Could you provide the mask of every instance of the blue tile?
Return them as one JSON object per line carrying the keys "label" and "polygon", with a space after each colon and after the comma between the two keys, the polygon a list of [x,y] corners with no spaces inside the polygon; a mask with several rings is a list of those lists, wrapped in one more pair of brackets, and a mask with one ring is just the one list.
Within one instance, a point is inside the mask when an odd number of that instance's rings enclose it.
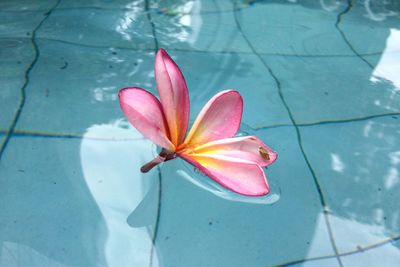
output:
{"label": "blue tile", "polygon": [[152,33],[151,26],[144,12],[144,7],[122,10],[112,10],[91,8],[78,10],[74,9],[56,9],[49,18],[43,25],[38,33],[39,38],[56,40],[89,46],[130,48],[139,49],[149,49],[154,48],[154,39]]}
{"label": "blue tile", "polygon": [[3,11],[7,11],[11,12],[14,11],[21,12],[21,19],[23,16],[24,12],[29,11],[34,11],[47,10],[51,8],[56,2],[56,0],[45,0],[41,1],[23,0],[14,0],[12,1],[1,1],[0,4],[0,10]]}
{"label": "blue tile", "polygon": [[352,251],[369,244],[378,242],[388,237],[399,233],[400,225],[400,210],[398,205],[399,201],[400,179],[399,173],[400,161],[400,129],[397,116],[390,116],[382,118],[355,122],[307,127],[301,127],[301,133],[306,153],[315,172],[321,183],[322,189],[326,196],[331,212],[330,218],[336,243],[340,252]]}
{"label": "blue tile", "polygon": [[61,1],[58,7],[60,9],[78,9],[89,8],[108,9],[112,9],[116,10],[121,9],[143,9],[145,2],[144,0],[134,0],[136,1],[128,0],[117,0],[113,1],[105,0],[90,0],[86,1],[74,0],[71,0],[67,1]]}
{"label": "blue tile", "polygon": [[[379,1],[375,2],[365,1],[362,5],[360,0],[359,3],[353,6],[348,13],[344,14],[340,26],[350,44],[357,52],[361,54],[379,53],[387,49],[387,43],[385,42],[390,35],[395,31],[399,32],[399,24],[397,15],[398,9],[395,2],[389,3],[391,2]],[[398,43],[395,49],[399,52]]]}
{"label": "blue tile", "polygon": [[352,266],[356,267],[369,266],[376,266],[395,267],[399,266],[400,260],[400,243],[398,240],[397,242],[389,243],[382,246],[377,247],[370,250],[357,252],[358,253],[347,256],[341,257],[345,267],[346,266]]}
{"label": "blue tile", "polygon": [[[171,1],[151,1],[151,7],[156,10],[162,13],[169,14],[206,13],[232,12],[233,8],[232,1],[228,0],[210,1],[192,1],[176,0]],[[247,7],[249,5],[242,5]]]}
{"label": "blue tile", "polygon": [[60,42],[39,40],[38,44],[40,56],[35,67],[31,72],[32,76],[26,90],[27,94],[26,102],[17,127],[21,129],[48,131],[65,132],[81,134],[90,126],[97,123],[106,123],[123,117],[119,104],[117,95],[119,90],[124,87],[134,86],[152,89],[154,58],[153,53],[135,52],[128,50],[96,49],[66,44]]}
{"label": "blue tile", "polygon": [[21,89],[25,82],[25,74],[33,60],[34,56],[33,47],[31,43],[28,39],[14,38],[0,38],[0,67],[2,71],[0,73],[0,82],[2,85],[0,92],[0,104],[1,108],[0,125],[0,129],[8,129],[8,128],[13,120],[19,105],[22,100],[22,96]]}
{"label": "blue tile", "polygon": [[[157,187],[157,172],[141,175],[138,167],[150,159],[153,153],[153,146],[147,141],[139,140],[117,141],[105,141],[89,139],[60,139],[36,137],[13,137],[10,142],[0,162],[0,238],[2,256],[0,262],[0,266],[26,266],[28,261],[36,266],[148,266],[152,244],[152,238],[157,211]],[[119,137],[128,136],[140,138],[136,131],[116,125],[94,125],[87,130],[84,137],[97,136],[108,137],[109,130]],[[146,203],[141,203],[145,195]]]}
{"label": "blue tile", "polygon": [[[198,179],[193,172],[193,168],[179,159],[168,162],[162,166],[163,184],[160,223],[156,247],[163,266],[271,266],[285,262],[310,257],[332,255],[333,253],[317,192],[311,176],[301,155],[296,139],[294,129],[285,127],[266,131],[257,131],[256,134],[279,153],[279,160],[266,171],[273,191],[281,192],[281,198],[273,205],[253,204],[225,200],[189,182],[181,177],[179,169]],[[178,258],[173,254],[177,251],[181,252]],[[242,253],[245,247],[246,253]]]}
{"label": "blue tile", "polygon": [[159,12],[152,12],[152,18],[156,27],[156,33],[160,46],[169,49],[173,48],[178,49],[208,51],[224,51],[247,52],[252,52],[238,29],[237,28],[233,12],[201,13],[201,6],[194,4],[188,13],[181,13],[171,14]]}
{"label": "blue tile", "polygon": [[313,260],[307,261],[297,264],[290,265],[288,266],[299,267],[322,267],[320,266],[329,267],[338,267],[340,266],[337,259],[334,256],[333,258],[325,259]]}
{"label": "blue tile", "polygon": [[297,123],[310,123],[318,121],[333,120],[340,120],[396,112],[400,112],[400,95],[396,86],[390,81],[383,79],[377,80],[373,76],[373,71],[363,62],[357,57],[287,57],[263,56],[265,60],[280,81],[283,94],[290,108]]}
{"label": "blue tile", "polygon": [[201,109],[210,98],[218,92],[228,89],[235,89],[239,91],[244,99],[244,109],[242,122],[251,126],[255,127],[279,124],[290,124],[290,120],[278,94],[275,83],[271,76],[266,73],[265,68],[257,57],[253,55],[231,53],[225,54],[186,52],[171,51],[170,53],[180,67],[186,79],[191,99],[191,117],[193,121]]}
{"label": "blue tile", "polygon": [[[12,139],[0,162],[1,206],[2,213],[0,213],[2,250],[10,249],[11,254],[17,254],[16,265],[24,265],[30,256],[40,258],[44,261],[55,262],[67,265],[88,265],[92,262],[104,263],[104,258],[98,257],[99,252],[97,245],[88,247],[87,242],[94,244],[106,240],[106,230],[99,211],[91,199],[82,177],[79,157],[73,157],[78,150],[79,146],[79,141],[47,141],[42,139],[30,140]],[[7,253],[4,260],[8,264],[14,261]],[[19,255],[18,252],[26,252],[28,255]]]}
{"label": "blue tile", "polygon": [[[153,70],[154,58],[153,53],[135,52],[126,50],[95,49],[82,47],[78,52],[75,46],[57,42],[41,41],[39,44],[41,55],[36,67],[32,72],[32,78],[27,89],[27,101],[18,124],[19,129],[69,132],[76,133],[81,133],[92,123],[103,123],[122,118],[117,97],[117,93],[120,88],[131,86],[143,87],[156,95]],[[263,67],[256,56],[249,55],[227,54],[214,55],[206,53],[192,53],[172,51],[170,53],[180,66],[186,78],[191,98],[191,117],[193,121],[201,109],[210,98],[218,92],[226,89],[235,88],[243,95],[245,103],[243,122],[253,127],[290,123],[289,119],[279,97],[273,81],[269,76],[263,76]],[[79,112],[80,119],[76,120],[75,116],[65,116],[65,110],[72,112]],[[265,90],[261,97],[252,91]],[[232,74],[231,64],[236,64],[237,68]],[[52,110],[52,117],[47,119],[48,110]],[[216,62],[212,66],[209,62]],[[214,75],[220,73],[219,77]],[[274,114],[268,116],[263,114]]]}
{"label": "blue tile", "polygon": [[301,55],[338,55],[353,54],[348,47],[343,41],[339,32],[335,27],[338,14],[346,7],[340,4],[333,9],[324,10],[320,3],[315,1],[307,2],[292,3],[286,2],[272,3],[268,1],[264,1],[259,3],[255,3],[253,8],[246,8],[237,12],[237,16],[242,29],[258,53],[263,53]]}
{"label": "blue tile", "polygon": [[6,38],[15,37],[26,38],[30,39],[33,31],[38,25],[45,17],[45,14],[48,10],[44,11],[38,11],[16,12],[12,12],[0,11],[0,38]]}

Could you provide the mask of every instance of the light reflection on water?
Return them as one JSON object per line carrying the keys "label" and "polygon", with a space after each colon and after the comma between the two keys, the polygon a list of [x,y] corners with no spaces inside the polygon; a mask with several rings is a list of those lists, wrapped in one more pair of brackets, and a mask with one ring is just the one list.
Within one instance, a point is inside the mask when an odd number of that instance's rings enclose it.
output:
{"label": "light reflection on water", "polygon": [[[219,260],[223,263],[237,264],[242,258],[258,267],[292,259],[332,255],[322,206],[314,196],[315,190],[301,154],[291,127],[274,128],[273,139],[280,147],[276,150],[283,157],[266,172],[272,193],[264,197],[256,198],[241,196],[223,188],[182,160],[176,159],[160,166],[165,198],[160,200],[160,186],[157,169],[142,175],[138,169],[156,153],[154,146],[122,120],[117,94],[121,86],[140,86],[155,92],[153,66],[153,37],[144,7],[145,1],[131,1],[125,4],[127,11],[106,3],[87,4],[62,1],[65,6],[53,13],[38,32],[37,44],[40,55],[29,78],[26,101],[16,130],[28,130],[27,136],[13,138],[2,160],[0,180],[2,201],[0,266],[21,265],[64,266],[84,248],[90,247],[80,262],[111,266],[148,266],[152,260],[154,266],[178,263],[171,254],[179,250],[183,259]],[[400,34],[398,1],[352,1],[353,7],[347,11],[348,0],[321,0],[316,1],[239,1],[235,12],[231,1],[150,1],[150,11],[158,41],[182,67],[188,82],[194,110],[198,110],[216,91],[231,88],[238,89],[246,99],[244,123],[255,127],[289,124],[285,110],[273,107],[281,104],[275,83],[241,36],[234,19],[236,14],[243,31],[271,67],[281,83],[281,88],[295,117],[304,124],[324,120],[341,120],[399,111]],[[400,170],[398,117],[300,127],[304,149],[322,185],[327,200],[333,235],[340,252],[354,251],[399,233],[400,214],[398,205]],[[4,87],[0,94],[3,111],[15,111],[15,102],[26,70],[31,62],[32,47],[26,24],[34,24],[27,17],[13,24],[14,12],[5,18],[0,46],[8,51],[0,51]],[[93,229],[93,236],[85,232],[77,243],[74,230],[71,239],[64,235],[66,252],[57,244],[54,249],[41,245],[56,243],[60,236],[51,230],[65,223],[75,223],[68,212],[57,206],[57,201],[80,195],[93,197],[82,204],[95,202],[101,214],[101,220],[83,209],[84,215],[77,216],[76,228]],[[388,259],[389,266],[399,262],[399,241],[377,248],[380,254],[375,259]],[[81,140],[55,139],[58,132],[84,133],[80,146],[73,146]],[[369,69],[345,44],[339,29],[357,52],[375,67]],[[160,221],[161,234],[153,245],[160,202],[166,211]],[[60,169],[70,170],[78,156],[84,174],[74,175]],[[54,173],[67,186],[57,189],[48,187]],[[54,132],[53,138],[30,136],[29,131]],[[66,190],[71,183],[83,189],[82,180],[90,191]],[[50,167],[43,163],[48,157],[59,157],[58,161],[52,158]],[[238,135],[254,134],[249,127]],[[344,82],[335,84],[337,77],[346,78]],[[64,116],[77,110],[80,116]],[[190,199],[193,192],[198,193],[198,199]],[[195,249],[185,247],[188,239]],[[68,68],[60,68],[65,61],[69,62]],[[41,243],[37,236],[49,237]],[[354,256],[367,257],[367,251]],[[194,217],[192,207],[200,210]],[[340,17],[340,29],[334,26]],[[248,224],[257,230],[248,231]],[[347,266],[357,266],[356,260]],[[63,221],[56,221],[54,213]],[[183,229],[189,225],[197,229]],[[21,66],[15,59],[25,62]]]}
{"label": "light reflection on water", "polygon": [[[151,173],[143,177],[138,170],[142,164],[146,162],[151,154],[151,145],[149,141],[142,140],[140,134],[132,128],[127,128],[125,123],[117,121],[109,124],[95,125],[88,128],[84,136],[94,136],[99,138],[112,136],[125,141],[115,141],[101,142],[91,139],[83,139],[81,144],[80,155],[84,179],[103,217],[107,230],[107,236],[103,245],[105,258],[107,266],[147,266],[152,245],[152,234],[150,226],[155,224],[157,209],[142,211],[145,213],[140,213],[136,216],[150,216],[148,221],[138,227],[133,228],[126,222],[133,210],[140,204],[153,182],[157,177]],[[134,138],[137,140],[130,140],[126,138]]]}
{"label": "light reflection on water", "polygon": [[212,180],[208,177],[202,174],[197,171],[193,171],[193,168],[184,168],[187,170],[181,169],[177,170],[176,172],[179,176],[183,178],[202,189],[206,190],[215,195],[221,198],[231,201],[247,203],[260,204],[272,204],[276,203],[279,199],[281,194],[280,189],[274,181],[273,182],[269,181],[270,191],[268,195],[260,197],[255,197],[243,196],[230,191],[224,188]]}

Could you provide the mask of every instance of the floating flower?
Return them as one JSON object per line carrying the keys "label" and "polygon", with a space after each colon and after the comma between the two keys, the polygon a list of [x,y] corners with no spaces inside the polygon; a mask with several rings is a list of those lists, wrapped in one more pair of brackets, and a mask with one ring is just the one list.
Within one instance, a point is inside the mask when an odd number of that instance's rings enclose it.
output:
{"label": "floating flower", "polygon": [[178,66],[163,49],[159,49],[155,61],[155,78],[160,100],[150,93],[140,88],[122,88],[119,93],[120,105],[126,117],[133,126],[147,138],[163,148],[157,157],[142,167],[141,171],[146,172],[158,164],[175,158],[180,157],[194,166],[201,172],[208,176],[223,186],[239,194],[251,196],[259,196],[268,194],[269,188],[264,172],[262,168],[273,163],[277,157],[276,153],[255,136],[234,137],[240,126],[243,109],[243,99],[236,90],[227,90],[220,92],[210,99],[201,111],[187,135],[190,110],[189,96],[185,80]]}

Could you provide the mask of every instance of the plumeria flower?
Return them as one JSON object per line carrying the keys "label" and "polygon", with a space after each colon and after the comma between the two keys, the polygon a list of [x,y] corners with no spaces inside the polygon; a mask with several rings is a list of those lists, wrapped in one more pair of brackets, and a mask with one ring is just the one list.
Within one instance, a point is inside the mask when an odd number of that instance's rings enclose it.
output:
{"label": "plumeria flower", "polygon": [[178,66],[163,49],[159,49],[155,61],[155,78],[160,100],[150,93],[140,88],[125,88],[120,90],[119,97],[121,107],[126,117],[133,126],[147,138],[162,148],[158,156],[141,168],[141,172],[147,172],[159,163],[179,157],[190,163],[201,172],[225,187],[239,194],[250,196],[261,196],[269,193],[269,188],[263,168],[273,163],[277,157],[276,153],[255,136],[234,137],[240,126],[243,109],[243,99],[236,90],[227,90],[220,92],[210,99],[201,111],[187,135],[190,111],[189,96],[185,80]]}

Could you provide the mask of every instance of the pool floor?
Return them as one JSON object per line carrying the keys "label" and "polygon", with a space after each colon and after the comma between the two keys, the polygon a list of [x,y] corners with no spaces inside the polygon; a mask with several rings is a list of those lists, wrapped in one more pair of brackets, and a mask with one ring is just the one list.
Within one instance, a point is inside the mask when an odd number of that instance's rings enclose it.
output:
{"label": "pool floor", "polygon": [[[159,1],[53,0],[37,1],[0,1],[0,267],[27,266],[88,266],[209,267],[326,266],[331,267],[400,266],[400,5],[398,1],[349,0],[291,1]],[[208,180],[180,158],[170,161],[145,174],[140,173],[140,166],[154,157],[156,148],[128,123],[119,107],[118,90],[127,86],[143,87],[156,95],[153,65],[157,48],[164,48],[178,64],[186,78],[191,102],[191,122],[209,98],[223,89],[237,89],[244,98],[244,112],[240,132],[257,136],[279,153],[279,159],[265,171],[272,191],[266,202],[252,201],[229,192],[220,196],[201,181]]]}

